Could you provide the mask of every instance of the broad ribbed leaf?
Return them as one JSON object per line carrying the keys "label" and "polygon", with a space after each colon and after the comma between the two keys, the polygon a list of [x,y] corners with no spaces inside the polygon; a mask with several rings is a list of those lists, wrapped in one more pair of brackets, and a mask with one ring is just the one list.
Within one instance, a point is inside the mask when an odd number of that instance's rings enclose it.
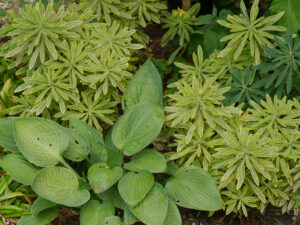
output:
{"label": "broad ribbed leaf", "polygon": [[82,121],[75,118],[70,118],[69,121],[70,122],[69,126],[70,128],[75,130],[87,140],[90,145],[90,158],[91,164],[99,163],[102,162],[106,162],[107,158],[107,155],[106,150],[104,146],[104,141],[101,133],[96,130],[96,129]]}
{"label": "broad ribbed leaf", "polygon": [[104,224],[107,225],[122,225],[122,222],[120,217],[116,216],[110,216],[106,218],[105,217]]}
{"label": "broad ribbed leaf", "polygon": [[107,166],[103,164],[99,163],[95,164],[89,168],[88,173],[88,178],[92,188],[97,194],[104,192],[120,180],[123,174],[123,172],[122,168],[118,167],[113,168],[111,169]]}
{"label": "broad ribbed leaf", "polygon": [[55,219],[59,212],[59,208],[57,207],[53,207],[46,210],[44,210],[40,213],[36,215],[26,215],[22,216],[20,220],[18,221],[17,225],[46,225],[50,223],[51,221]]}
{"label": "broad ribbed leaf", "polygon": [[104,201],[108,201],[112,202],[114,206],[120,209],[125,210],[125,209],[127,206],[125,202],[120,195],[120,194],[118,190],[118,186],[116,183],[114,186],[110,188],[106,191],[100,194],[99,195],[100,199],[102,199]]}
{"label": "broad ribbed leaf", "polygon": [[92,200],[82,207],[80,215],[80,225],[102,225],[104,222],[105,218],[112,216],[115,214],[115,210],[113,205],[109,202],[105,202],[101,203],[96,200]]}
{"label": "broad ribbed leaf", "polygon": [[18,182],[25,185],[31,185],[34,178],[38,172],[39,170],[38,168],[31,164],[19,153],[12,153],[3,157],[0,161],[0,166],[14,179]]}
{"label": "broad ribbed leaf", "polygon": [[63,154],[63,156],[70,160],[77,162],[79,162],[83,160],[88,158],[88,155],[90,151],[90,146],[86,138],[85,138],[80,134],[76,131],[71,129],[65,128],[65,130],[69,135],[69,145],[67,149]]}
{"label": "broad ribbed leaf", "polygon": [[14,137],[13,130],[14,122],[15,118],[13,117],[9,117],[7,118],[1,118],[0,121],[0,146],[1,146],[7,150],[13,152],[18,152],[19,150],[16,144]]}
{"label": "broad ribbed leaf", "polygon": [[107,154],[107,158],[106,163],[109,167],[121,167],[124,161],[123,158],[123,153],[113,144],[112,139],[112,130],[111,128],[108,134],[105,138],[105,146]]}
{"label": "broad ribbed leaf", "polygon": [[126,89],[124,93],[124,98],[126,102],[126,106],[129,108],[139,103],[143,103],[147,102],[159,104],[162,104],[163,96],[162,83],[160,75],[154,64],[149,60],[142,65],[128,84]]}
{"label": "broad ribbed leaf", "polygon": [[122,115],[116,123],[113,129],[112,138],[113,142],[117,148],[124,152],[124,154],[130,156],[137,153],[143,149],[147,146],[157,137],[160,132],[164,122],[164,112],[163,107],[157,104],[149,103],[141,103],[132,107]]}
{"label": "broad ribbed leaf", "polygon": [[128,170],[135,171],[146,170],[152,173],[162,173],[166,171],[167,165],[164,155],[163,155],[157,151],[150,149],[146,149],[133,156],[130,162],[125,164],[124,168]]}
{"label": "broad ribbed leaf", "polygon": [[214,181],[209,174],[202,169],[195,166],[190,166],[183,168],[179,169],[168,181],[166,185],[166,189],[169,197],[178,205],[187,208],[199,210],[215,211],[221,209],[221,199],[219,191]]}
{"label": "broad ribbed leaf", "polygon": [[139,203],[136,207],[132,208],[131,209],[134,215],[144,223],[148,225],[163,225],[165,219],[167,214],[168,206],[168,198],[165,190],[160,184],[156,183],[155,182],[151,190],[144,199],[144,200]]}
{"label": "broad ribbed leaf", "polygon": [[69,137],[63,128],[54,122],[53,121],[40,118],[22,118],[20,119],[16,119],[14,123],[14,133],[16,142],[18,147],[20,151],[28,161],[38,166],[42,167],[46,167],[53,166],[57,164],[63,160],[62,157],[63,152],[66,150],[69,144]]}
{"label": "broad ribbed leaf", "polygon": [[179,210],[177,206],[172,200],[168,199],[168,209],[166,217],[164,222],[163,225],[182,225],[181,217],[180,214]]}
{"label": "broad ribbed leaf", "polygon": [[126,207],[124,211],[124,221],[125,225],[132,225],[139,221],[132,213],[128,207]]}
{"label": "broad ribbed leaf", "polygon": [[153,185],[154,181],[154,177],[153,176],[150,172],[146,171],[140,171],[138,172],[129,172],[123,176],[118,185],[118,189],[121,196],[127,204],[131,207],[135,207],[138,203],[142,201],[151,189]]}
{"label": "broad ribbed leaf", "polygon": [[57,204],[48,200],[44,199],[40,197],[38,197],[34,202],[34,203],[31,208],[31,212],[33,215],[37,215],[41,212],[45,210],[53,207],[57,205]]}
{"label": "broad ribbed leaf", "polygon": [[39,196],[55,203],[71,207],[77,207],[82,205],[89,200],[90,196],[89,192],[86,190],[79,190],[79,183],[77,178],[75,174],[71,170],[61,167],[48,167],[50,168],[45,168],[41,170],[33,180],[32,188]]}

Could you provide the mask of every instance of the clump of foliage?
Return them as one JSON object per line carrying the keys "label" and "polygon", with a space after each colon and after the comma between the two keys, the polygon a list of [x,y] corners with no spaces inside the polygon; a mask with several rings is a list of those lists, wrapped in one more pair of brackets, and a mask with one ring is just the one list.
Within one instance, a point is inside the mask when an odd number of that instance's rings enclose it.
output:
{"label": "clump of foliage", "polygon": [[[164,110],[162,104],[162,95],[156,95],[162,92],[162,88],[160,75],[151,61],[147,61],[128,86],[125,92],[126,109],[104,139],[100,132],[78,119],[70,118],[69,123],[69,128],[63,127],[53,121],[41,118],[25,118],[11,117],[0,119],[0,145],[11,153],[0,160],[0,166],[6,170],[16,181],[24,185],[30,185],[39,196],[32,206],[29,214],[22,216],[18,225],[37,223],[46,224],[50,222],[57,216],[60,206],[73,207],[81,207],[80,220],[81,225],[90,224],[131,224],[140,221],[146,224],[162,224],[178,225],[182,224],[181,219],[177,205],[188,208],[202,210],[214,211],[221,208],[221,200],[218,188],[208,173],[198,167],[192,166],[182,168],[172,172],[168,172],[167,162],[164,155],[155,150],[146,148],[157,136],[160,132],[164,123]],[[67,163],[66,158],[74,163],[79,162],[84,163],[88,168],[87,172],[80,170],[79,174]],[[163,186],[155,178],[155,173],[169,173],[170,177]],[[125,156],[129,159],[124,163]],[[115,213],[121,210],[122,214]],[[152,82],[139,82],[148,80]]]}
{"label": "clump of foliage", "polygon": [[259,11],[259,0],[255,0],[251,8],[250,16],[249,16],[245,5],[243,0],[241,0],[240,6],[242,14],[233,16],[229,15],[227,17],[228,22],[223,20],[219,20],[218,23],[225,27],[229,28],[232,34],[226,36],[221,39],[221,41],[229,41],[226,47],[220,52],[218,56],[222,57],[226,55],[231,51],[235,51],[234,58],[235,60],[239,57],[245,46],[249,46],[251,56],[255,58],[255,64],[260,64],[260,56],[263,50],[263,46],[273,47],[268,39],[272,39],[275,37],[271,34],[267,32],[272,31],[285,31],[286,28],[279,26],[273,25],[284,15],[283,11],[277,14],[266,18],[262,17],[261,18],[257,18]]}

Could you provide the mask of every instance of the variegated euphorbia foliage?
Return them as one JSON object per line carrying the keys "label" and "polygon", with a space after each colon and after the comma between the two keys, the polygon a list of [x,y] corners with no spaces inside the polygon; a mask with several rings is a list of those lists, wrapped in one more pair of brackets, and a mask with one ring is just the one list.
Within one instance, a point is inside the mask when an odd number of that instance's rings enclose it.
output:
{"label": "variegated euphorbia foliage", "polygon": [[[299,164],[300,160],[300,104],[297,98],[292,99],[273,97],[261,91],[257,91],[260,86],[251,85],[258,73],[248,69],[242,73],[238,73],[236,69],[233,69],[232,81],[228,81],[229,85],[222,85],[224,78],[210,70],[209,61],[206,72],[200,76],[195,72],[190,72],[188,77],[188,71],[196,71],[198,64],[193,65],[177,64],[182,70],[182,78],[169,86],[172,90],[172,94],[167,95],[166,120],[174,138],[174,142],[177,152],[168,153],[170,160],[175,160],[181,166],[197,165],[207,171],[215,178],[220,189],[224,208],[227,214],[232,212],[247,215],[247,207],[259,208],[263,213],[268,203],[281,208],[283,212],[293,209],[298,213],[299,204],[300,178]],[[232,100],[231,104],[235,102],[240,103],[236,105],[226,105],[228,98]]]}
{"label": "variegated euphorbia foliage", "polygon": [[[192,209],[213,211],[221,209],[221,200],[219,191],[214,181],[206,171],[196,166],[189,166],[178,169],[171,169],[164,155],[155,150],[147,148],[160,132],[164,123],[164,109],[162,103],[162,84],[160,75],[151,61],[147,61],[140,69],[131,81],[125,91],[123,108],[124,114],[119,118],[105,138],[96,129],[77,119],[70,117],[68,129],[50,120],[39,118],[23,118],[11,117],[0,119],[0,145],[10,153],[0,160],[0,164],[16,181],[26,185],[30,185],[39,196],[32,206],[30,215],[26,215],[21,218],[19,225],[37,224],[47,224],[56,217],[59,207],[81,207],[80,225],[103,224],[119,225],[126,224],[130,225],[140,221],[148,225],[182,225],[181,219],[177,205]],[[161,183],[156,178],[157,173],[168,174],[168,181]],[[77,171],[72,166],[79,162],[85,165],[87,171]],[[71,166],[68,162],[72,162]]]}

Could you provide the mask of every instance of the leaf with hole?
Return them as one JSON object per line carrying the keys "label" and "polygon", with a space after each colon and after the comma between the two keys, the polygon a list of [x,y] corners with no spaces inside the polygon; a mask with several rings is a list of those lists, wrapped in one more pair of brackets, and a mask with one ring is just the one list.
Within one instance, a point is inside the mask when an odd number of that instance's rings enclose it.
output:
{"label": "leaf with hole", "polygon": [[67,149],[63,154],[63,156],[70,160],[77,162],[79,162],[83,160],[88,158],[88,155],[90,151],[90,146],[86,139],[76,131],[71,129],[65,128],[65,130],[69,135],[69,145]]}
{"label": "leaf with hole", "polygon": [[53,166],[63,161],[62,154],[67,148],[69,144],[69,136],[62,127],[53,121],[40,118],[21,118],[15,120],[14,125],[14,133],[16,142],[18,147],[20,151],[28,161],[36,165],[36,166],[45,167]]}

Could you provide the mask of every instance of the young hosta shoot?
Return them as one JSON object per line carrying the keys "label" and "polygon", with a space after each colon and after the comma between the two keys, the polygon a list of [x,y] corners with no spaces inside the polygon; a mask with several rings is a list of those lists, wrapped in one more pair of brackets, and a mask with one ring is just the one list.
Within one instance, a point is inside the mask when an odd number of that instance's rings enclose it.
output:
{"label": "young hosta shoot", "polygon": [[259,0],[255,0],[251,8],[250,15],[249,17],[245,4],[243,0],[241,0],[240,6],[242,14],[238,15],[228,15],[227,18],[228,21],[220,20],[217,22],[221,25],[229,28],[232,34],[226,36],[221,39],[222,42],[229,41],[225,49],[220,52],[218,56],[223,57],[232,51],[235,51],[234,59],[237,59],[240,55],[245,47],[246,46],[250,46],[250,51],[251,55],[255,60],[255,64],[260,64],[260,56],[263,50],[263,47],[266,46],[272,48],[273,46],[268,39],[274,39],[273,35],[267,32],[274,31],[285,31],[286,28],[279,26],[273,25],[283,16],[284,12],[279,13],[275,15],[267,17],[263,17],[257,18],[259,11]]}
{"label": "young hosta shoot", "polygon": [[61,113],[65,113],[66,109],[66,102],[70,102],[72,101],[78,103],[79,101],[79,93],[76,87],[75,87],[69,83],[69,79],[67,76],[68,74],[64,73],[60,70],[48,69],[45,66],[42,71],[39,72],[35,71],[31,77],[25,77],[24,79],[25,83],[19,86],[14,92],[22,92],[23,95],[36,95],[35,105],[32,109],[37,115],[41,114],[44,110],[52,105],[54,100],[57,104],[58,103]]}
{"label": "young hosta shoot", "polygon": [[[157,103],[143,101],[143,99],[126,109],[124,114],[118,120],[104,141],[101,134],[91,126],[74,118],[70,118],[70,129],[65,128],[50,120],[39,118],[22,118],[0,119],[0,124],[4,124],[8,131],[0,128],[0,144],[7,150],[13,149],[14,153],[9,154],[0,160],[0,165],[19,182],[29,185],[39,195],[39,199],[35,201],[31,209],[31,214],[23,216],[21,220],[23,224],[43,224],[48,223],[56,216],[58,208],[62,206],[81,208],[80,222],[82,225],[101,224],[121,225],[123,220],[115,214],[124,209],[124,218],[129,224],[140,221],[148,225],[178,225],[182,224],[177,205],[193,209],[215,211],[221,209],[221,200],[219,190],[210,175],[200,168],[192,166],[180,169],[164,183],[165,187],[161,185],[152,173],[167,173],[167,164],[164,155],[154,150],[145,149],[158,135],[164,123],[164,112],[161,99],[157,100],[157,94],[152,92],[152,96]],[[64,156],[75,163],[80,161],[88,171],[80,171],[79,175],[65,160]],[[123,168],[122,162],[112,163],[118,160],[114,151],[120,151],[119,157],[127,154],[127,162]],[[137,90],[141,89],[139,82],[134,82],[130,88]],[[161,85],[161,82],[150,83],[156,91],[161,88],[154,85]],[[135,92],[129,92],[126,98],[135,97]],[[139,74],[147,79],[150,73]],[[3,145],[4,141],[9,141],[9,145]],[[149,90],[145,89],[150,96]]]}
{"label": "young hosta shoot", "polygon": [[266,52],[263,56],[269,61],[255,67],[262,73],[268,72],[270,73],[261,80],[267,90],[268,89],[273,87],[277,88],[276,94],[281,97],[284,91],[284,86],[287,94],[288,94],[292,91],[293,84],[296,78],[300,79],[300,74],[299,70],[300,64],[300,39],[298,35],[296,38],[293,38],[292,34],[289,30],[286,34],[281,37],[275,37],[275,41],[277,45],[277,48],[273,48],[265,47]]}
{"label": "young hosta shoot", "polygon": [[33,69],[37,62],[41,62],[42,64],[48,59],[52,59],[56,60],[58,57],[58,47],[62,46],[61,38],[75,38],[80,36],[72,30],[83,22],[79,20],[70,21],[68,22],[64,20],[65,12],[63,8],[62,8],[56,13],[53,8],[53,1],[50,1],[46,8],[42,2],[39,2],[35,4],[26,4],[25,9],[20,9],[20,16],[16,14],[12,14],[12,24],[4,28],[1,33],[3,34],[3,32],[8,36],[13,38],[5,44],[5,50],[2,54],[9,58],[18,54],[18,59],[15,64],[19,65],[25,57],[29,56],[29,69]]}

